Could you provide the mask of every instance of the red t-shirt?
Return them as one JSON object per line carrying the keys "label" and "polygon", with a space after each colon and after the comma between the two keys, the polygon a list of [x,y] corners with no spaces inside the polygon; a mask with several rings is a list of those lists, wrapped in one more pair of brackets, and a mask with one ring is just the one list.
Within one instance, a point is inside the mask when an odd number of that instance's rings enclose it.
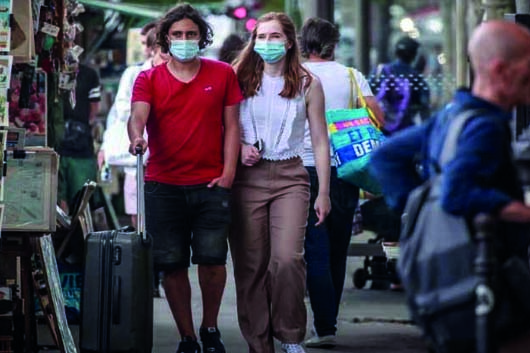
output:
{"label": "red t-shirt", "polygon": [[177,185],[195,185],[209,182],[223,173],[223,121],[224,107],[238,104],[243,98],[235,73],[231,66],[222,62],[201,58],[201,66],[195,78],[187,83],[181,82],[171,74],[166,64],[160,65],[140,73],[134,84],[132,102],[145,102],[150,104],[150,113],[146,127],[149,138],[149,157],[146,169],[145,180]]}

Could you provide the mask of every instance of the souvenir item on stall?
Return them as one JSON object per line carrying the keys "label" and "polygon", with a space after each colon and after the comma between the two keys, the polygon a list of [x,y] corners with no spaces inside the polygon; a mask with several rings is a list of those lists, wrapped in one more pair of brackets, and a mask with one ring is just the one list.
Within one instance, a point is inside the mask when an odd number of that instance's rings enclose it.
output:
{"label": "souvenir item on stall", "polygon": [[0,0],[0,52],[10,52],[11,30],[11,17],[13,9],[12,6],[12,0]]}
{"label": "souvenir item on stall", "polygon": [[24,128],[26,131],[26,146],[46,146],[47,141],[47,74],[41,69],[33,70],[27,70],[27,64],[21,65],[15,65],[12,72],[10,86],[11,91],[9,105],[9,125],[13,127]]}
{"label": "souvenir item on stall", "polygon": [[37,295],[41,307],[46,309],[44,317],[46,320],[58,349],[58,351],[66,353],[77,353],[78,351],[72,334],[69,327],[65,311],[65,303],[61,288],[62,284],[57,265],[54,248],[51,235],[46,235],[38,238],[36,245],[37,250],[35,254],[32,258],[32,265],[31,272],[36,295]]}
{"label": "souvenir item on stall", "polygon": [[36,54],[34,30],[35,22],[34,24],[32,13],[32,2],[29,0],[13,0],[13,21],[11,31],[11,48],[10,55],[13,55],[15,63],[31,63],[35,58]]}
{"label": "souvenir item on stall", "polygon": [[[371,153],[385,138],[374,115],[368,107],[357,82],[352,68],[349,69],[351,87],[349,109],[338,109],[326,111],[326,118],[330,135],[330,141],[337,164],[337,171],[338,177],[357,186],[366,191],[376,195],[381,193],[380,187],[368,171],[368,166]],[[355,95],[361,103],[361,108],[353,108],[355,99]],[[357,96],[354,92],[354,84],[357,89]]]}
{"label": "souvenir item on stall", "polygon": [[7,90],[8,90],[10,84],[12,67],[13,57],[9,55],[0,55],[0,126],[7,126],[9,123],[8,119],[9,113],[9,106]]}
{"label": "souvenir item on stall", "polygon": [[10,55],[0,55],[0,126],[7,126],[9,123],[9,103],[7,100],[8,95],[7,90],[11,81],[11,69],[13,65],[13,57]]}
{"label": "souvenir item on stall", "polygon": [[23,150],[25,146],[25,129],[21,128],[17,128],[5,126],[6,127],[0,127],[0,133],[6,132],[6,138],[5,145],[6,149],[11,150]]}
{"label": "souvenir item on stall", "polygon": [[9,88],[13,59],[14,58],[10,55],[0,55],[0,92],[4,92],[5,90]]}
{"label": "souvenir item on stall", "polygon": [[56,213],[57,193],[49,190],[57,190],[58,172],[58,155],[51,149],[38,148],[28,149],[21,151],[8,151],[7,158],[6,176],[1,179],[4,184],[2,189],[10,190],[4,193],[5,212],[2,230],[18,231],[54,232],[56,228]]}

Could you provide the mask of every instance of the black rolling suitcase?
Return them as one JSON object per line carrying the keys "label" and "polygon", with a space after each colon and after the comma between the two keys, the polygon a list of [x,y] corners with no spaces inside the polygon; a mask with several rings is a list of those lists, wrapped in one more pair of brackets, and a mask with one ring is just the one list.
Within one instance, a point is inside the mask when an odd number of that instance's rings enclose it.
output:
{"label": "black rolling suitcase", "polygon": [[153,277],[151,244],[145,232],[144,213],[144,187],[142,155],[138,154],[137,167],[138,201],[138,217],[137,232],[130,229],[113,230],[90,233],[86,240],[85,266],[82,302],[82,313],[80,333],[80,344],[81,352],[113,353],[117,352],[140,353],[151,353],[153,338]]}

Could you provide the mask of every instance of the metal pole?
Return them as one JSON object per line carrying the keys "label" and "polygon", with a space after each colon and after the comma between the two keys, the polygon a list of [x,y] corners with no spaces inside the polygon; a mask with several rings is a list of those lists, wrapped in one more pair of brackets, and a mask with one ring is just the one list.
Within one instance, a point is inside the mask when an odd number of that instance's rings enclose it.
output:
{"label": "metal pole", "polygon": [[509,0],[483,0],[482,5],[485,11],[483,20],[485,21],[495,19],[502,19],[505,13],[510,13],[514,11],[513,6],[513,2]]}
{"label": "metal pole", "polygon": [[530,13],[530,1],[526,0],[516,0],[516,12],[519,13]]}
{"label": "metal pole", "polygon": [[390,27],[391,20],[390,11],[390,2],[387,0],[382,0],[373,5],[378,9],[374,14],[375,19],[374,19],[378,29],[374,34],[377,37],[375,38],[377,49],[377,57],[376,64],[383,63],[390,61],[390,55],[389,53],[391,28]]}
{"label": "metal pole", "polygon": [[[456,72],[455,61],[454,29],[453,23],[454,21],[453,9],[454,1],[452,0],[442,0],[441,5],[441,12],[445,30],[443,36],[443,51],[445,54],[447,64],[445,66],[444,70],[444,74],[446,77],[450,77]],[[452,95],[452,90],[444,90],[444,94],[443,101],[448,102]]]}
{"label": "metal pole", "polygon": [[355,31],[356,35],[355,46],[355,65],[358,70],[366,74],[369,70],[369,57],[370,33],[368,28],[370,21],[369,17],[370,13],[369,2],[366,0],[357,0],[355,3]]}
{"label": "metal pole", "polygon": [[317,9],[318,4],[318,0],[305,0],[303,4],[302,11],[302,15],[303,21],[304,21],[309,18],[316,17],[318,16]]}
{"label": "metal pole", "polygon": [[[300,9],[302,13],[302,17],[304,21],[308,18],[314,17],[318,17],[329,21],[334,23],[334,0],[303,0],[303,5]],[[286,5],[288,1],[292,1],[290,0],[286,0]]]}
{"label": "metal pole", "polygon": [[285,13],[289,15],[293,21],[297,30],[301,28],[302,24],[302,17],[298,0],[285,0],[284,6],[285,12]]}
{"label": "metal pole", "polygon": [[467,51],[466,49],[468,40],[466,27],[467,1],[465,0],[457,0],[456,5],[456,68],[457,78],[456,76],[457,87],[466,86],[468,85],[468,77],[469,67],[467,57]]}
{"label": "metal pole", "polygon": [[495,262],[495,258],[492,243],[495,236],[495,232],[496,222],[492,216],[485,214],[479,214],[474,221],[477,232],[476,235],[477,254],[474,263],[475,270],[478,280],[478,284],[475,290],[476,298],[475,312],[476,324],[476,353],[491,353],[496,352],[492,329],[493,323],[491,315],[494,307],[495,299],[495,295],[493,291],[493,278]]}
{"label": "metal pole", "polygon": [[333,23],[334,23],[334,0],[318,0],[317,3],[317,16],[321,18],[325,19]]}

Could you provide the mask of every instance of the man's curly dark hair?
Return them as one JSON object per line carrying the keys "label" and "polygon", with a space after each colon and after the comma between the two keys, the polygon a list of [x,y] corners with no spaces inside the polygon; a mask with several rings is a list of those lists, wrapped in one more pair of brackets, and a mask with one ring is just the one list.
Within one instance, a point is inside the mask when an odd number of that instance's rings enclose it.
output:
{"label": "man's curly dark hair", "polygon": [[170,28],[174,23],[187,18],[194,22],[199,28],[200,35],[199,48],[203,49],[207,46],[212,44],[213,31],[210,25],[206,22],[198,11],[190,5],[186,3],[180,4],[168,11],[160,20],[158,25],[157,42],[160,46],[163,53],[169,52],[168,34]]}

